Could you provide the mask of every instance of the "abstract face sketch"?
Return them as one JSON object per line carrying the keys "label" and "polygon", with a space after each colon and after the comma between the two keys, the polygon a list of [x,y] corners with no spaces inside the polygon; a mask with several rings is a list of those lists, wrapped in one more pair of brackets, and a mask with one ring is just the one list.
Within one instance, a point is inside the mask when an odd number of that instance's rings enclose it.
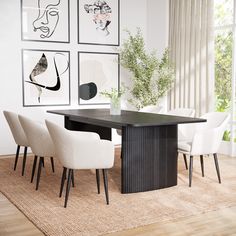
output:
{"label": "abstract face sketch", "polygon": [[40,37],[43,39],[45,38],[49,38],[52,36],[56,29],[60,18],[60,4],[61,0],[38,0],[38,15],[36,19],[34,20],[32,24],[34,32],[39,31],[41,31]]}
{"label": "abstract face sketch", "polygon": [[85,11],[89,14],[93,14],[93,19],[92,19],[96,26],[96,30],[101,34],[104,36],[108,36],[110,33],[108,27],[111,23],[111,16],[112,10],[108,4],[104,1],[98,0],[91,4],[85,4],[84,7]]}

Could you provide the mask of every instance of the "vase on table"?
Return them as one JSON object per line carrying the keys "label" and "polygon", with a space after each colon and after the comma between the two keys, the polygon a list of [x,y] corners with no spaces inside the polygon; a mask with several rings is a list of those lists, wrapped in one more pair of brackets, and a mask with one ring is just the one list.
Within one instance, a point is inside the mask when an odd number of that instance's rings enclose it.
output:
{"label": "vase on table", "polygon": [[121,113],[121,98],[119,97],[117,97],[110,100],[110,115],[120,115]]}

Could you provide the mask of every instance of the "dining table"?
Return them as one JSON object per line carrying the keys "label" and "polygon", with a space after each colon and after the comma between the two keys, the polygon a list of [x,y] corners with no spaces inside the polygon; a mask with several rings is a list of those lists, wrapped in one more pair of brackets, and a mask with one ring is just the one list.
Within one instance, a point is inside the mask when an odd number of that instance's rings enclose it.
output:
{"label": "dining table", "polygon": [[110,115],[110,109],[66,109],[62,110],[48,110],[47,112],[57,115],[64,115],[64,127],[69,130],[80,131],[87,131],[99,133],[101,139],[112,140],[112,129],[121,129],[121,193],[132,193],[148,191],[175,186],[177,185],[177,163],[178,152],[177,148],[178,138],[178,124],[184,124],[205,122],[205,119],[159,114],[131,111],[122,110],[120,115]]}

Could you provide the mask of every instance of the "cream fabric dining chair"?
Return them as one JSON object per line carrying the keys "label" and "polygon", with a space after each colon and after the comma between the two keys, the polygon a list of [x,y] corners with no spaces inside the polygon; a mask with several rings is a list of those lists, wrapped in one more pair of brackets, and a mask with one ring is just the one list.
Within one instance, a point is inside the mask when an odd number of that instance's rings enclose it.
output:
{"label": "cream fabric dining chair", "polygon": [[21,115],[18,116],[18,117],[24,131],[29,142],[29,145],[33,152],[35,156],[33,165],[31,178],[31,182],[33,182],[38,156],[39,158],[37,177],[36,186],[36,190],[38,190],[40,181],[41,171],[42,167],[44,164],[44,158],[47,157],[51,159],[52,170],[54,173],[54,163],[53,158],[55,155],[54,146],[45,124],[40,123],[36,121],[30,119]]}
{"label": "cream fabric dining chair", "polygon": [[[72,171],[80,169],[95,169],[97,170],[102,169],[104,184],[105,193],[106,199],[106,203],[109,204],[108,187],[108,182],[107,173],[108,169],[112,168],[114,163],[114,146],[111,141],[105,140],[101,140],[98,135],[98,134],[90,132],[72,131],[67,130],[47,120],[46,121],[46,125],[48,129],[52,139],[55,146],[55,150],[56,156],[59,160],[63,166],[63,171],[61,181],[60,194],[59,196],[61,197],[65,180],[66,170],[68,169],[68,174],[66,192],[64,206],[66,209],[69,195],[70,187],[72,178]],[[98,193],[100,193],[100,183],[99,172],[95,171],[98,175],[97,180]]]}
{"label": "cream fabric dining chair", "polygon": [[194,117],[195,113],[195,110],[191,108],[174,108],[176,109],[169,110],[166,114],[170,115],[179,116],[190,117]]}
{"label": "cream fabric dining chair", "polygon": [[163,106],[151,105],[144,107],[141,109],[140,108],[140,112],[154,113],[158,113],[157,114],[162,112],[163,110]]}
{"label": "cream fabric dining chair", "polygon": [[201,123],[195,125],[195,131],[193,137],[191,141],[180,141],[178,144],[178,149],[179,153],[182,153],[190,156],[189,177],[189,187],[191,187],[192,180],[193,160],[193,156],[200,156],[201,168],[203,178],[204,176],[204,164],[203,159],[204,155],[213,155],[214,157],[215,165],[219,183],[221,183],[220,173],[217,155],[218,150],[220,145],[222,141],[223,134],[226,128],[230,118],[230,115],[227,113],[215,112],[211,112],[206,114],[201,117],[207,120],[207,122]]}
{"label": "cream fabric dining chair", "polygon": [[23,147],[24,147],[24,151],[22,167],[22,176],[24,175],[26,160],[27,154],[27,150],[29,146],[29,144],[26,136],[18,118],[18,114],[8,111],[3,111],[5,117],[7,121],[9,126],[15,142],[17,146],[16,154],[15,158],[14,167],[14,172],[16,169],[17,165],[19,156],[20,148]]}
{"label": "cream fabric dining chair", "polygon": [[[183,141],[187,141],[191,140],[192,136],[191,124],[179,124],[178,127],[178,142]],[[170,110],[165,114],[169,115],[178,116],[190,117],[194,117],[195,113],[195,109],[189,108],[176,108],[174,109]],[[186,154],[183,153],[183,155],[186,171],[188,168],[188,166]]]}

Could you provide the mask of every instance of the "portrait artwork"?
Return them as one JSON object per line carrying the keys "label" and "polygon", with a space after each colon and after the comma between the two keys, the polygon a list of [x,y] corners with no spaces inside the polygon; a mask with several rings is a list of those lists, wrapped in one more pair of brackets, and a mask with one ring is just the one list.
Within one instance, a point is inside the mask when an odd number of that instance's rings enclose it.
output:
{"label": "portrait artwork", "polygon": [[21,0],[21,8],[22,20],[21,24],[22,28],[22,40],[33,41],[38,41],[61,42],[69,42],[69,0]]}
{"label": "portrait artwork", "polygon": [[78,19],[79,33],[78,35],[79,39],[79,43],[84,44],[90,44],[113,45],[119,45],[119,0],[78,0]]}

